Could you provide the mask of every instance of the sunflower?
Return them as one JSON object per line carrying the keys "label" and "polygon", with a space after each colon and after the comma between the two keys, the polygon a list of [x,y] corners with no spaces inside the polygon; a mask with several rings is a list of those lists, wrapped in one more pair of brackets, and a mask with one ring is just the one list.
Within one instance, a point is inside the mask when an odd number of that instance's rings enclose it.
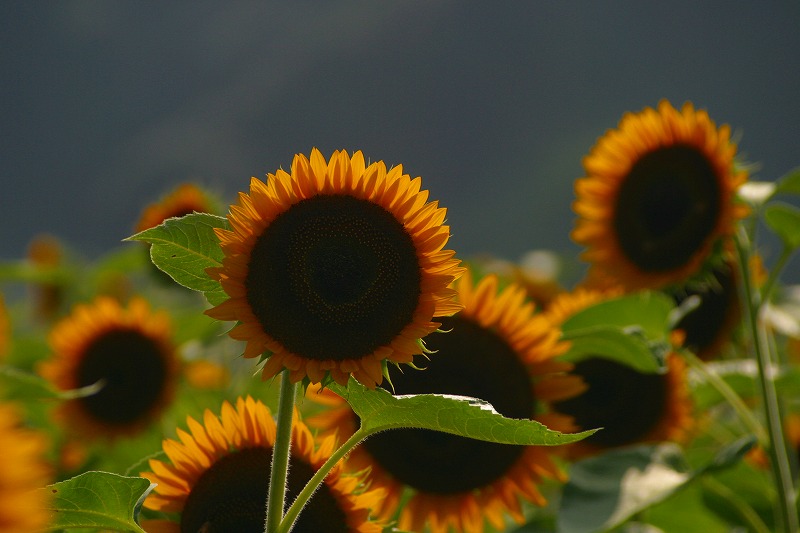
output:
{"label": "sunflower", "polygon": [[[512,283],[498,292],[498,279],[493,275],[486,276],[475,286],[468,271],[455,285],[464,310],[455,316],[443,319],[442,332],[426,336],[425,343],[436,354],[429,362],[419,357],[416,362],[424,370],[410,370],[391,376],[396,394],[439,393],[478,397],[490,402],[499,413],[511,418],[533,418],[556,430],[570,431],[574,428],[566,419],[549,412],[548,404],[580,393],[584,388],[579,380],[565,373],[571,365],[553,360],[568,347],[559,341],[559,334],[543,317],[533,314],[534,305],[525,301],[525,289]],[[539,488],[544,478],[562,481],[565,477],[553,460],[554,448],[539,446],[516,446],[485,442],[427,430],[399,429],[373,435],[352,453],[351,461],[354,469],[370,468],[373,486],[386,487],[387,495],[380,508],[379,516],[389,517],[396,513],[405,492],[412,494],[400,511],[398,527],[402,530],[421,531],[426,527],[434,533],[452,531],[483,532],[486,519],[495,529],[504,529],[508,515],[517,522],[523,522],[522,500],[543,506],[546,502]],[[343,403],[313,418],[314,424],[324,431],[336,430],[341,437],[354,433],[357,422],[356,416]],[[330,402],[331,393],[322,398]]]}
{"label": "sunflower", "polygon": [[676,304],[680,304],[693,295],[701,298],[699,306],[682,318],[675,327],[684,333],[683,345],[706,361],[720,354],[723,347],[731,341],[731,334],[739,323],[741,315],[741,308],[738,290],[737,271],[734,263],[728,262],[713,270],[708,282],[676,292],[673,296]]}
{"label": "sunflower", "polygon": [[5,359],[9,351],[11,332],[10,322],[7,309],[5,304],[5,300],[2,294],[0,294],[0,362]]}
{"label": "sunflower", "polygon": [[[597,453],[603,450],[640,442],[674,441],[685,442],[694,423],[692,412],[693,406],[687,380],[687,368],[682,358],[671,352],[666,359],[665,373],[641,373],[628,366],[606,358],[600,353],[595,356],[587,356],[576,362],[572,372],[583,379],[588,388],[581,395],[553,403],[553,410],[572,418],[578,427],[585,429],[602,427],[602,430],[581,441],[568,446],[570,457],[577,458]],[[579,288],[572,292],[559,295],[544,314],[557,328],[574,314],[590,306],[620,294],[619,290],[604,291]]]}
{"label": "sunflower", "polygon": [[240,193],[238,205],[232,205],[228,217],[232,230],[216,230],[225,256],[221,267],[209,269],[209,274],[220,281],[230,299],[206,312],[215,319],[239,321],[229,334],[235,339],[246,341],[244,357],[268,356],[262,370],[265,379],[287,368],[294,383],[306,378],[314,384],[331,378],[344,386],[350,374],[370,388],[381,382],[386,361],[409,364],[422,350],[420,339],[440,326],[431,318],[455,313],[461,308],[451,301],[455,292],[447,286],[462,272],[452,251],[441,250],[449,238],[449,227],[442,225],[447,211],[428,201],[428,191],[420,191],[421,178],[410,179],[399,165],[388,171],[382,161],[366,166],[361,151],[350,157],[343,151],[335,152],[328,163],[316,148],[309,159],[299,153],[294,157],[290,174],[280,169],[265,183],[253,177],[249,194]]}
{"label": "sunflower", "polygon": [[[64,254],[61,244],[56,238],[50,235],[38,235],[30,242],[27,252],[28,259],[35,268],[43,271],[54,270],[62,264]],[[59,283],[50,281],[46,282],[38,282],[33,288],[35,292],[32,296],[35,316],[41,320],[48,321],[56,317],[60,310],[64,299],[64,287]]]}
{"label": "sunflower", "polygon": [[51,470],[44,460],[48,445],[44,435],[24,427],[16,407],[10,404],[0,404],[0,532],[28,532],[43,529],[50,519],[47,509],[48,492],[39,489],[51,482]]}
{"label": "sunflower", "polygon": [[100,389],[91,395],[65,401],[60,407],[60,416],[76,429],[88,436],[114,436],[136,434],[157,418],[173,397],[178,369],[178,360],[171,339],[171,328],[169,317],[163,312],[153,312],[142,298],[133,298],[125,309],[117,301],[107,297],[99,297],[93,303],[78,305],[70,315],[54,326],[49,339],[54,355],[40,366],[40,373],[63,390],[71,390],[98,384]]}
{"label": "sunflower", "polygon": [[183,216],[195,212],[212,213],[216,211],[215,204],[208,194],[197,186],[191,183],[182,183],[158,201],[145,207],[136,225],[136,233],[158,226],[168,218]]}
{"label": "sunflower", "polygon": [[657,109],[648,108],[637,114],[625,114],[616,130],[609,131],[601,138],[583,162],[587,175],[575,183],[577,199],[572,207],[579,217],[572,233],[573,240],[587,247],[583,257],[604,274],[629,289],[656,288],[683,282],[698,273],[721,242],[733,234],[736,221],[747,214],[747,207],[736,202],[735,191],[747,179],[747,173],[735,165],[736,145],[730,141],[730,129],[726,124],[718,129],[705,111],[697,111],[687,102],[679,112],[663,99]]}
{"label": "sunflower", "polygon": [[[165,439],[163,449],[170,462],[149,460],[151,471],[140,474],[158,485],[146,499],[144,505],[147,509],[177,514],[177,521],[162,520],[148,522],[144,527],[148,532],[211,531],[262,532],[265,519],[272,449],[275,440],[276,426],[268,408],[259,401],[239,397],[234,408],[228,401],[223,404],[220,418],[207,409],[202,424],[191,418],[186,419],[190,433],[178,429],[179,441]],[[295,531],[309,531],[381,533],[382,523],[369,520],[369,510],[378,504],[383,495],[382,491],[365,489],[359,476],[342,475],[340,466],[335,466],[299,516]],[[287,497],[290,502],[334,450],[336,438],[332,437],[322,440],[316,450],[311,432],[301,421],[295,420],[292,429],[292,442]]]}

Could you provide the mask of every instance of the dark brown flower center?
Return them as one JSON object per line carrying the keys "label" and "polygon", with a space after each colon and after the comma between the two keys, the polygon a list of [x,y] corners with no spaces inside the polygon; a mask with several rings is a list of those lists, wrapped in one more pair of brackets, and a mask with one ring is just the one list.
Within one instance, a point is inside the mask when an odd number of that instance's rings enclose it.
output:
{"label": "dark brown flower center", "polygon": [[605,447],[615,447],[635,442],[643,438],[662,421],[667,405],[667,381],[665,375],[640,373],[625,365],[599,357],[591,357],[577,362],[572,373],[583,378],[589,388],[584,393],[576,397],[554,404],[554,408],[558,411],[574,417],[577,425],[584,429],[603,428],[585,440],[590,443]]}
{"label": "dark brown flower center", "polygon": [[714,347],[721,336],[727,333],[727,325],[733,322],[739,310],[738,288],[733,269],[726,267],[715,270],[714,275],[716,282],[699,289],[689,290],[683,294],[675,297],[675,301],[679,304],[692,295],[698,295],[701,299],[699,306],[681,319],[676,328],[684,331],[686,336],[684,345],[694,352],[702,356],[713,356],[707,350]]}
{"label": "dark brown flower center", "polygon": [[[443,319],[443,329],[451,331],[428,335],[424,341],[434,352],[429,361],[419,358],[415,362],[425,370],[408,369],[392,376],[396,394],[440,393],[477,397],[490,402],[500,414],[514,418],[531,418],[536,408],[529,372],[515,351],[497,334],[469,320],[457,316]],[[502,478],[522,455],[526,447],[491,443],[427,430],[401,429],[379,433],[366,440],[364,446],[377,463],[401,482],[425,493],[454,494],[482,487]]]}
{"label": "dark brown flower center", "polygon": [[[234,452],[221,458],[202,474],[191,490],[181,514],[181,533],[230,533],[262,533],[264,529],[272,450],[264,447],[253,447]],[[323,483],[300,514],[293,531],[298,533],[311,532],[345,533],[349,531],[346,521],[347,517],[328,487]],[[292,456],[287,487],[287,503],[291,503],[314,473],[313,467]]]}
{"label": "dark brown flower center", "polygon": [[148,416],[153,408],[165,398],[169,370],[166,352],[160,344],[137,330],[113,329],[101,335],[88,344],[76,370],[76,379],[79,387],[89,386],[102,380],[103,386],[96,394],[78,399],[86,412],[98,422],[112,426],[123,426],[140,421]]}
{"label": "dark brown flower center", "polygon": [[324,360],[359,359],[390,343],[413,319],[421,291],[421,273],[414,242],[401,223],[386,209],[371,202],[344,195],[318,195],[295,204],[275,219],[258,239],[252,251],[245,283],[248,303],[266,333],[279,342],[289,351],[309,359]]}
{"label": "dark brown flower center", "polygon": [[694,147],[686,145],[674,145],[656,149],[644,155],[634,163],[621,184],[613,214],[613,229],[625,256],[640,269],[647,272],[663,272],[682,267],[700,250],[716,226],[721,211],[720,186],[715,169],[707,156]]}

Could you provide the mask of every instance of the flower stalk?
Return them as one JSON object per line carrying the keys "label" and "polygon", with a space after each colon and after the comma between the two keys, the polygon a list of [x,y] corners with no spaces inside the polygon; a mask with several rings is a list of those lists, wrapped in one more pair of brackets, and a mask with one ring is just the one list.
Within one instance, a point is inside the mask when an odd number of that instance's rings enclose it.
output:
{"label": "flower stalk", "polygon": [[792,480],[787,450],[782,425],[778,397],[771,371],[773,360],[768,335],[760,318],[763,300],[760,292],[752,286],[749,259],[751,255],[751,241],[742,227],[738,229],[736,245],[745,313],[746,326],[749,330],[757,363],[761,393],[764,406],[767,431],[769,435],[769,447],[770,463],[778,495],[778,503],[783,530],[789,533],[798,532],[798,519],[795,501],[795,491]]}
{"label": "flower stalk", "polygon": [[265,533],[276,533],[279,529],[283,515],[290,453],[291,449],[292,422],[295,398],[296,384],[291,381],[289,370],[284,370],[281,375],[278,410],[276,422],[277,426],[275,443],[273,449],[267,505],[267,512],[265,526]]}
{"label": "flower stalk", "polygon": [[369,433],[360,428],[343,444],[334,452],[316,472],[296,498],[289,508],[284,516],[279,528],[275,533],[289,533],[303,508],[328,474],[339,461],[369,435]]}

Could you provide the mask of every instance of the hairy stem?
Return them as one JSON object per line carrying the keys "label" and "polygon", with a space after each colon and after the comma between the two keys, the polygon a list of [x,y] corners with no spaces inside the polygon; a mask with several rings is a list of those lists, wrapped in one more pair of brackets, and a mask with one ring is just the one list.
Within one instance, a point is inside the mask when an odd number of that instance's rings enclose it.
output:
{"label": "hairy stem", "polygon": [[276,437],[273,449],[267,504],[267,512],[265,524],[265,533],[276,533],[279,529],[282,520],[291,447],[292,423],[295,398],[296,384],[291,382],[289,371],[285,369],[281,375],[281,380],[277,418],[277,426]]}
{"label": "hairy stem", "polygon": [[290,531],[303,508],[333,467],[348,453],[370,434],[360,428],[325,461],[325,462],[309,481],[300,493],[287,511],[277,533],[287,533]]}

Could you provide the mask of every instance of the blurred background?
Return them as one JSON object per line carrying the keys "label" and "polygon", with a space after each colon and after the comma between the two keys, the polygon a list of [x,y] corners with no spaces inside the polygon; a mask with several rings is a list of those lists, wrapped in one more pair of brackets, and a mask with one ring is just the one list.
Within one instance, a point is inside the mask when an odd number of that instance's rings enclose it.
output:
{"label": "blurred background", "polygon": [[192,180],[214,191],[227,203],[248,186],[250,177],[289,168],[293,155],[318,146],[327,157],[334,149],[363,150],[368,159],[403,165],[446,208],[453,235],[451,245],[462,258],[486,252],[514,260],[530,249],[544,248],[575,255],[579,248],[571,243],[573,180],[582,175],[581,159],[606,129],[615,127],[623,112],[640,110],[666,97],[677,106],[688,100],[709,112],[714,121],[732,125],[746,160],[761,164],[754,179],[774,180],[800,163],[800,2],[614,2],[298,1],[294,2],[216,1],[151,2],[87,1],[36,2],[4,0],[0,5],[0,186],[0,259],[21,258],[34,235],[49,232],[89,258],[124,244],[144,206],[183,181]]}

